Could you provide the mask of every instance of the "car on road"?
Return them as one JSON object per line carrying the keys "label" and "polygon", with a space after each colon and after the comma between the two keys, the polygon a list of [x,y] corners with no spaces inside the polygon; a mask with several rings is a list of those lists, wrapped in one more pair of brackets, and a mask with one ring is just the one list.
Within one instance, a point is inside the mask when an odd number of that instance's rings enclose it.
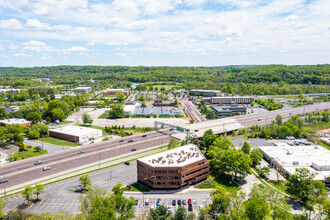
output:
{"label": "car on road", "polygon": [[78,154],[80,154],[84,153],[84,151],[79,151]]}
{"label": "car on road", "polygon": [[119,140],[118,143],[120,143],[124,141],[125,140]]}
{"label": "car on road", "polygon": [[128,140],[128,144],[129,143],[133,142],[133,140]]}
{"label": "car on road", "polygon": [[172,206],[176,206],[176,200],[172,200]]}
{"label": "car on road", "polygon": [[187,205],[186,200],[182,200],[182,205],[186,205],[186,203]]}
{"label": "car on road", "polygon": [[45,167],[44,166],[43,171],[47,171],[51,169],[51,167]]}
{"label": "car on road", "polygon": [[261,119],[258,119],[258,121],[261,121]]}
{"label": "car on road", "polygon": [[146,199],[145,202],[145,206],[149,206],[149,199]]}
{"label": "car on road", "polygon": [[139,205],[138,204],[138,199],[135,199],[136,203],[135,206]]}
{"label": "car on road", "polygon": [[188,211],[193,211],[193,209],[192,205],[189,205],[188,207]]}
{"label": "car on road", "polygon": [[141,136],[143,137],[147,137],[147,135],[145,134],[143,135]]}
{"label": "car on road", "polygon": [[198,132],[200,130],[195,130],[195,132]]}
{"label": "car on road", "polygon": [[130,163],[128,162],[123,163],[126,165],[130,165]]}
{"label": "car on road", "polygon": [[178,200],[177,203],[180,207],[182,205],[181,200]]}
{"label": "car on road", "polygon": [[33,164],[36,165],[41,164],[43,162],[40,160],[38,161],[37,161]]}
{"label": "car on road", "polygon": [[94,141],[91,141],[90,144],[94,143]]}
{"label": "car on road", "polygon": [[1,181],[0,179],[0,184],[5,183],[9,181],[9,179],[2,179]]}
{"label": "car on road", "polygon": [[134,148],[132,149],[130,150],[132,151],[136,151],[136,149]]}
{"label": "car on road", "polygon": [[171,128],[170,131],[173,131],[174,129],[175,128]]}

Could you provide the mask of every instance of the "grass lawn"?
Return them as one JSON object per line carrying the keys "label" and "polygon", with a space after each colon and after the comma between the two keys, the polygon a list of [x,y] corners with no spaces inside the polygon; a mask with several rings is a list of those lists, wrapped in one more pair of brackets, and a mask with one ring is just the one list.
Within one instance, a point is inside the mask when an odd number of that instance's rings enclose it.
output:
{"label": "grass lawn", "polygon": [[210,171],[209,180],[207,180],[197,186],[198,188],[203,189],[212,189],[217,187],[215,186],[221,186],[225,188],[226,190],[227,191],[231,193],[236,192],[241,189],[241,187],[232,181],[232,179],[230,175],[222,174],[224,173],[216,174],[215,174]]}
{"label": "grass lawn", "polygon": [[97,129],[102,130],[102,135],[106,135],[107,133],[105,130],[105,128],[100,126],[89,125],[79,124],[75,124],[78,126],[84,127]]}
{"label": "grass lawn", "polygon": [[309,132],[311,133],[315,133],[320,130],[328,129],[330,126],[330,122],[315,122],[311,123],[304,123],[304,129]]}
{"label": "grass lawn", "polygon": [[72,121],[64,121],[60,122],[60,126],[61,125],[72,123]]}
{"label": "grass lawn", "polygon": [[[131,186],[131,190],[130,191],[134,192],[147,192],[151,191],[147,188],[143,186],[138,183],[135,183],[130,185]],[[126,186],[125,191],[129,191],[128,188]]]}
{"label": "grass lawn", "polygon": [[279,190],[283,192],[286,192],[286,187],[284,183],[280,181],[274,180],[269,180],[269,183],[273,186]]}
{"label": "grass lawn", "polygon": [[48,154],[47,150],[42,151],[44,152],[40,151],[40,152],[35,151],[35,148],[33,147],[29,148],[25,148],[27,149],[27,151],[23,151],[16,153],[19,158],[19,160],[22,159],[24,159],[37,156],[44,154]]}
{"label": "grass lawn", "polygon": [[106,111],[97,118],[99,119],[107,119],[109,115],[109,111],[111,110],[108,110]]}
{"label": "grass lawn", "polygon": [[[43,138],[43,140],[46,144],[47,143],[59,146],[66,146],[73,147],[80,146],[80,145],[73,142],[68,141],[64,140],[51,137],[47,138]],[[40,139],[36,140],[40,142],[40,146],[42,146],[42,138],[38,138]]]}

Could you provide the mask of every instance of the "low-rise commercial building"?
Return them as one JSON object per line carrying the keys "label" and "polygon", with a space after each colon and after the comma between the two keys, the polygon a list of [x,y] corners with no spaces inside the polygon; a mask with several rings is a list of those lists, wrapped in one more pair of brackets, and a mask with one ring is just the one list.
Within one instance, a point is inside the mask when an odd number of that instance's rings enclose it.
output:
{"label": "low-rise commercial building", "polygon": [[330,151],[320,146],[304,145],[296,145],[292,146],[284,145],[279,146],[271,146],[259,147],[260,152],[262,153],[265,160],[269,161],[272,166],[278,168],[284,175],[289,176],[295,173],[296,168],[306,168],[312,172],[315,176],[314,180],[319,180],[330,184]]}
{"label": "low-rise commercial building", "polygon": [[139,183],[143,184],[152,189],[177,189],[187,185],[192,185],[207,179],[209,175],[209,163],[208,161],[196,145],[190,144],[153,155],[142,158],[137,160],[137,178]]}
{"label": "low-rise commercial building", "polygon": [[102,137],[102,130],[89,128],[85,127],[70,125],[69,126],[57,127],[58,128],[49,129],[49,133],[50,137],[58,138],[61,139],[78,143],[81,143],[89,141],[97,138]]}
{"label": "low-rise commercial building", "polygon": [[156,99],[153,104],[153,106],[158,107],[170,107],[175,105],[175,101],[164,101],[160,99]]}
{"label": "low-rise commercial building", "polygon": [[252,100],[252,98],[250,97],[211,97],[210,100],[210,104],[250,104]]}
{"label": "low-rise commercial building", "polygon": [[8,124],[12,125],[17,124],[24,126],[31,126],[32,122],[24,119],[17,118],[13,118],[11,119],[6,119],[0,120],[0,123],[4,124]]}
{"label": "low-rise commercial building", "polygon": [[226,106],[218,105],[212,105],[212,109],[220,118],[234,116],[232,115],[246,114],[247,105],[224,105]]}
{"label": "low-rise commercial building", "polygon": [[74,94],[80,94],[89,93],[93,90],[92,89],[91,87],[78,87],[74,89]]}
{"label": "low-rise commercial building", "polygon": [[190,90],[189,93],[190,96],[201,96],[208,97],[219,96],[223,93],[221,91],[213,90]]}
{"label": "low-rise commercial building", "polygon": [[107,90],[103,92],[103,96],[105,97],[110,96],[115,96],[117,93],[122,92],[123,92],[124,95],[127,96],[131,94],[131,90],[129,89],[107,89]]}

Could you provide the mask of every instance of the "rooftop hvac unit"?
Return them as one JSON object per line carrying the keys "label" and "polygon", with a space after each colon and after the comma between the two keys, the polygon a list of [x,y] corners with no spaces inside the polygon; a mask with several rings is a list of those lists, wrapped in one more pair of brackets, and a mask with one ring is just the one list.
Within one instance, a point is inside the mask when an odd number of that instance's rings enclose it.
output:
{"label": "rooftop hvac unit", "polygon": [[299,162],[297,161],[293,161],[293,165],[299,165]]}

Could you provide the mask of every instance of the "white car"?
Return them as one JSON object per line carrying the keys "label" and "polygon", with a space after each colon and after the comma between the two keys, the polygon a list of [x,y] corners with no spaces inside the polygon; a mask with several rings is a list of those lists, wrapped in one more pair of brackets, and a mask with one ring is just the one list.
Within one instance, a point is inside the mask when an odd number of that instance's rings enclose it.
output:
{"label": "white car", "polygon": [[172,210],[171,206],[168,206],[168,211],[171,211]]}
{"label": "white car", "polygon": [[45,167],[44,166],[43,171],[47,171],[51,169],[51,167]]}

